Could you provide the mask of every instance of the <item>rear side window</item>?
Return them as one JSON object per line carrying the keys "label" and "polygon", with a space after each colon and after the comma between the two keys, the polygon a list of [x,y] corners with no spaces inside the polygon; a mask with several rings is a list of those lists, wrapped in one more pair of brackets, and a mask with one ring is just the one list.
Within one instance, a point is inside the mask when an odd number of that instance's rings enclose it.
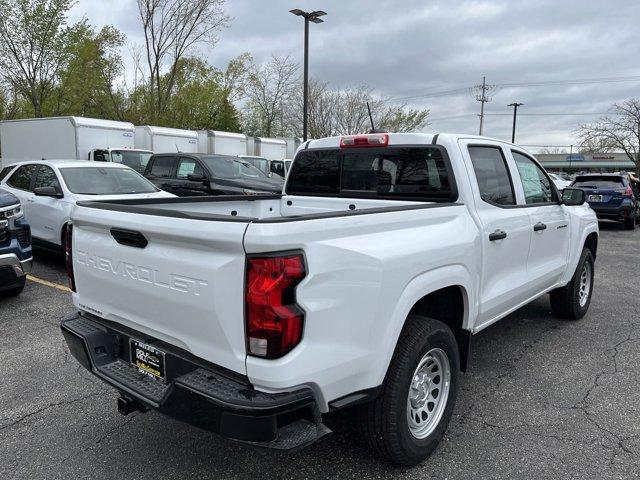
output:
{"label": "rear side window", "polygon": [[150,172],[154,177],[163,178],[170,178],[174,175],[176,158],[174,157],[156,157],[153,161]]}
{"label": "rear side window", "polygon": [[506,161],[500,148],[491,146],[469,146],[468,149],[473,166],[479,189],[481,199],[486,202],[497,205],[515,205],[515,198],[511,180],[507,167]]}
{"label": "rear side window", "polygon": [[299,154],[292,166],[287,187],[287,193],[296,194],[325,194],[355,197],[393,197],[437,201],[449,201],[455,199],[455,189],[452,183],[452,176],[442,152],[439,148],[403,148],[391,148],[332,151],[304,151]]}
{"label": "rear side window", "polygon": [[13,187],[24,190],[30,190],[31,180],[37,166],[32,164],[30,165],[24,165],[18,168],[11,176],[6,183]]}
{"label": "rear side window", "polygon": [[15,166],[4,167],[0,172],[0,181],[3,180],[14,167]]}

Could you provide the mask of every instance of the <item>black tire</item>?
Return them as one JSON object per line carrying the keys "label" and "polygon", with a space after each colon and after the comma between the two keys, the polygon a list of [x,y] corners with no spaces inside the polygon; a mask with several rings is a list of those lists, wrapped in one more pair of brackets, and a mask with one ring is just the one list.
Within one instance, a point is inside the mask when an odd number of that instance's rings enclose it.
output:
{"label": "black tire", "polygon": [[627,218],[624,222],[624,228],[627,230],[634,230],[636,227],[636,222],[635,217],[629,217],[631,218]]}
{"label": "black tire", "polygon": [[22,283],[22,284],[17,287],[16,287],[2,291],[0,291],[0,298],[8,298],[17,296],[23,292],[26,282],[26,278]]}
{"label": "black tire", "polygon": [[[373,451],[375,455],[397,464],[412,466],[427,458],[441,441],[450,420],[457,396],[459,368],[459,356],[457,342],[451,330],[442,322],[421,316],[411,315],[407,320],[400,337],[386,375],[382,390],[378,398],[359,407],[358,418],[361,431],[368,445]],[[449,364],[450,376],[449,389],[440,419],[429,435],[421,439],[416,438],[410,431],[407,408],[409,391],[415,371],[423,357],[435,348],[445,353]]]}
{"label": "black tire", "polygon": [[[559,318],[571,320],[577,320],[582,318],[588,310],[592,296],[594,281],[594,260],[591,252],[588,248],[583,248],[576,270],[569,284],[564,287],[554,290],[550,294],[551,307],[554,314]],[[581,276],[586,263],[590,269],[590,283],[586,303],[580,304]]]}

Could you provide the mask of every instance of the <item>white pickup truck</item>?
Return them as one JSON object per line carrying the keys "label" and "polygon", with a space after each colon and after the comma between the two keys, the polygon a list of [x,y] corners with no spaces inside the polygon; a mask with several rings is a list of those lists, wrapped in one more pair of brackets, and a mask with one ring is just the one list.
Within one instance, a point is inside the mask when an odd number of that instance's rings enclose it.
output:
{"label": "white pickup truck", "polygon": [[451,416],[458,389],[459,372],[466,369],[472,335],[547,292],[557,317],[577,320],[585,315],[591,300],[599,225],[581,190],[566,188],[561,199],[550,178],[530,154],[515,145],[488,138],[446,134],[372,134],[308,140],[298,150],[282,195],[129,200],[78,203],[68,233],[66,260],[77,316],[60,324],[69,348],[80,363],[119,391],[118,408],[123,413],[152,408],[235,440],[286,450],[307,445],[330,431],[322,423],[322,414],[351,406],[357,410],[364,436],[376,454],[399,464],[413,465],[426,458],[441,440]]}

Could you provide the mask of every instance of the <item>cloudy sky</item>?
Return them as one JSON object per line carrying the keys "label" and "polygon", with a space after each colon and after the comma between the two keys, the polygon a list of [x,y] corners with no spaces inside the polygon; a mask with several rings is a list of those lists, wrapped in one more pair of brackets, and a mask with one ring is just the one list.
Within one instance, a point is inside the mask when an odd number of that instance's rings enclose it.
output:
{"label": "cloudy sky", "polygon": [[[486,74],[488,84],[497,85],[487,106],[484,135],[510,139],[512,120],[508,104],[516,101],[526,104],[519,110],[517,142],[528,145],[566,145],[576,142],[573,132],[578,124],[591,121],[609,110],[612,103],[640,96],[640,0],[497,0],[475,1],[451,0],[314,0],[227,0],[226,11],[233,18],[230,27],[221,33],[219,42],[214,48],[200,50],[213,66],[224,68],[229,59],[248,51],[260,62],[273,54],[291,56],[302,61],[303,23],[288,12],[291,8],[322,9],[328,13],[323,24],[311,25],[310,74],[335,86],[370,85],[381,96],[400,99],[411,107],[431,109],[430,124],[425,131],[477,133],[479,104],[470,90]],[[143,44],[135,0],[79,0],[72,11],[71,22],[85,16],[96,26],[112,24],[124,32],[132,44]],[[580,82],[585,79],[599,82]]]}

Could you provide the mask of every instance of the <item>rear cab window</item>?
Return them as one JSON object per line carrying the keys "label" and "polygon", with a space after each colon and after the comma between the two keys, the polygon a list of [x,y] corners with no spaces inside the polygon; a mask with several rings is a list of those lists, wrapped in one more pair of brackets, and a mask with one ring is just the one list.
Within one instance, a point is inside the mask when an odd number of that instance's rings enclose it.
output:
{"label": "rear cab window", "polygon": [[419,201],[450,202],[457,200],[457,192],[452,170],[445,149],[439,146],[422,146],[418,147],[400,147],[306,150],[299,153],[291,168],[285,193],[296,195],[316,195],[339,196],[355,198],[378,198]]}

